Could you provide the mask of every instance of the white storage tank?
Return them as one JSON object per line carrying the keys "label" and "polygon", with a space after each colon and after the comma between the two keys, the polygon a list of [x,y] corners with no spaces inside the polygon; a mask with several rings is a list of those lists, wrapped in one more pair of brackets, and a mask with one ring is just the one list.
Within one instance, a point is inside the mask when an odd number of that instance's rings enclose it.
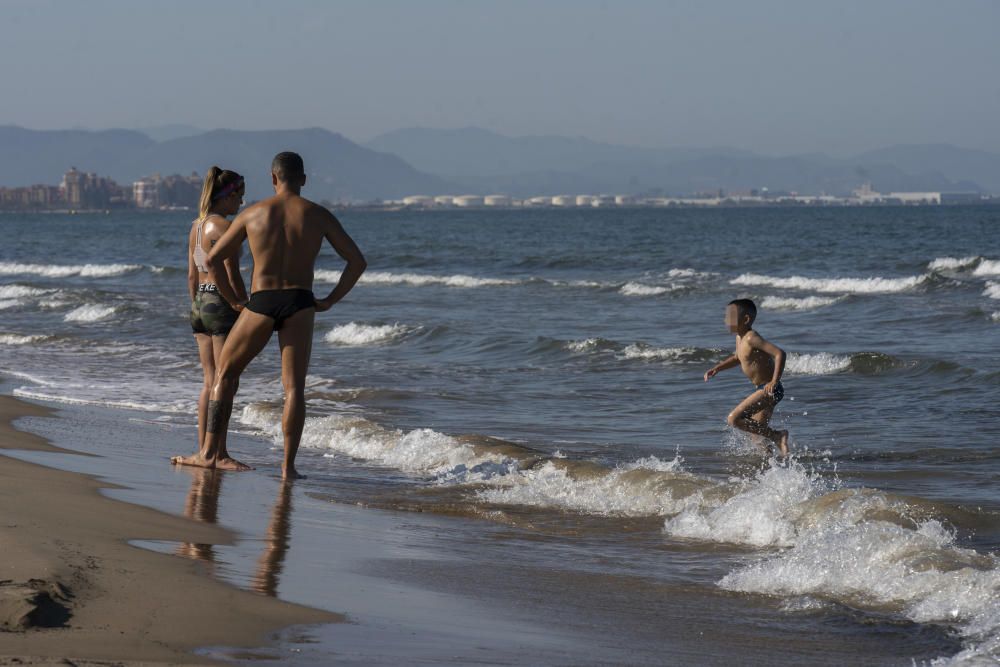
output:
{"label": "white storage tank", "polygon": [[525,200],[525,206],[547,206],[551,205],[552,201],[551,197],[543,196],[536,196]]}
{"label": "white storage tank", "polygon": [[420,207],[429,207],[434,205],[434,198],[429,196],[421,195],[410,196],[404,197],[402,201],[405,206]]}
{"label": "white storage tank", "polygon": [[613,196],[607,195],[600,195],[593,198],[591,202],[591,206],[596,207],[606,207],[615,205],[615,200]]}
{"label": "white storage tank", "polygon": [[454,197],[453,202],[456,207],[478,207],[484,205],[484,198],[479,195],[464,195],[460,196]]}
{"label": "white storage tank", "polygon": [[565,207],[576,206],[576,197],[569,195],[559,195],[551,198],[551,204],[554,206]]}
{"label": "white storage tank", "polygon": [[636,204],[635,198],[630,195],[616,195],[614,199],[617,206],[628,206]]}
{"label": "white storage tank", "polygon": [[454,197],[449,195],[445,196],[438,196],[434,197],[434,201],[437,206],[444,207],[449,207],[453,205]]}
{"label": "white storage tank", "polygon": [[484,205],[490,207],[508,207],[512,205],[512,198],[506,195],[489,195],[484,198]]}
{"label": "white storage tank", "polygon": [[595,198],[594,196],[590,195],[578,195],[575,200],[576,206],[591,206]]}

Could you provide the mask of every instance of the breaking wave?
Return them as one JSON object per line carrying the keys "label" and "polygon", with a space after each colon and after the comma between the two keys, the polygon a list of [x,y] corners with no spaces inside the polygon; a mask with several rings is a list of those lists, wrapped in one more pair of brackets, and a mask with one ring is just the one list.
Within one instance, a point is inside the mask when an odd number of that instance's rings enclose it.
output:
{"label": "breaking wave", "polygon": [[620,293],[627,296],[654,296],[664,294],[670,292],[672,288],[661,286],[652,286],[634,282],[628,282],[619,289]]}
{"label": "breaking wave", "polygon": [[757,286],[768,286],[786,289],[806,290],[827,293],[873,294],[903,292],[918,286],[927,280],[928,275],[913,276],[897,278],[872,277],[868,278],[812,278],[799,276],[785,277],[778,277],[755,274],[743,274],[730,281],[732,285]]}
{"label": "breaking wave", "polygon": [[87,304],[78,307],[64,315],[64,321],[89,322],[94,322],[106,319],[116,312],[115,306],[105,306],[97,304]]}
{"label": "breaking wave", "polygon": [[386,342],[403,336],[411,330],[409,327],[398,323],[390,325],[369,325],[352,322],[334,328],[325,335],[324,340],[332,344],[350,346],[360,346]]}
{"label": "breaking wave", "polygon": [[801,298],[785,297],[765,296],[761,302],[761,308],[771,310],[780,310],[793,311],[810,310],[835,304],[843,299],[843,297],[826,297],[812,296]]}
{"label": "breaking wave", "polygon": [[[513,285],[521,281],[509,279],[483,278],[459,274],[445,276],[425,274],[381,272],[365,272],[359,282],[370,284],[404,284],[414,286],[425,286],[432,285],[462,288],[471,288]],[[318,283],[335,283],[340,279],[341,271],[321,270],[315,270],[314,278]]]}
{"label": "breaking wave", "polygon": [[58,278],[71,276],[90,277],[108,277],[117,276],[143,269],[142,265],[128,264],[117,264],[53,265],[29,264],[6,262],[0,262],[0,275],[20,275],[27,274]]}

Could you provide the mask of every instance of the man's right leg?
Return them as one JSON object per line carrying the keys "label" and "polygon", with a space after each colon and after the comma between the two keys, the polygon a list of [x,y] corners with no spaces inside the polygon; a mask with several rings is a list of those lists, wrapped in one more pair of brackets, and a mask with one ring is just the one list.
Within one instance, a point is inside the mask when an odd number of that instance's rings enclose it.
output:
{"label": "man's right leg", "polygon": [[206,420],[205,454],[214,459],[216,468],[231,470],[247,470],[249,467],[229,457],[227,452],[223,459],[225,439],[239,378],[247,366],[265,347],[273,331],[274,319],[248,310],[243,312],[226,339],[217,368],[216,382],[209,401]]}

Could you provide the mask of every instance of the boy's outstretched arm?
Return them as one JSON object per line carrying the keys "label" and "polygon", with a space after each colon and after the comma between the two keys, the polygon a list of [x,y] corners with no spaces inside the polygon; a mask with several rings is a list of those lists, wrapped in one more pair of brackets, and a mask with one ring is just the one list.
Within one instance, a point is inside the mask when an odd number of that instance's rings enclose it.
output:
{"label": "boy's outstretched arm", "polygon": [[774,359],[774,372],[771,380],[765,387],[766,394],[773,394],[776,386],[780,380],[785,366],[786,354],[782,349],[766,340],[757,333],[749,340],[751,347],[759,349],[769,355]]}
{"label": "boy's outstretched arm", "polygon": [[722,371],[736,366],[740,363],[738,358],[735,353],[707,371],[704,375],[704,381],[707,381],[718,373]]}

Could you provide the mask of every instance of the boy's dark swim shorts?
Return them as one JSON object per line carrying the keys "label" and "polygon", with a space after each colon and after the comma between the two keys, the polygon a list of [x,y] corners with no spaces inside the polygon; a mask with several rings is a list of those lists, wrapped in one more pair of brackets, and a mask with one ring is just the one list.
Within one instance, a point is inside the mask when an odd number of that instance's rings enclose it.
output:
{"label": "boy's dark swim shorts", "polygon": [[[783,399],[784,395],[784,389],[782,383],[778,382],[775,387],[774,392],[772,396],[775,404],[779,403]],[[755,386],[757,390],[764,390],[768,383],[763,383]]]}

